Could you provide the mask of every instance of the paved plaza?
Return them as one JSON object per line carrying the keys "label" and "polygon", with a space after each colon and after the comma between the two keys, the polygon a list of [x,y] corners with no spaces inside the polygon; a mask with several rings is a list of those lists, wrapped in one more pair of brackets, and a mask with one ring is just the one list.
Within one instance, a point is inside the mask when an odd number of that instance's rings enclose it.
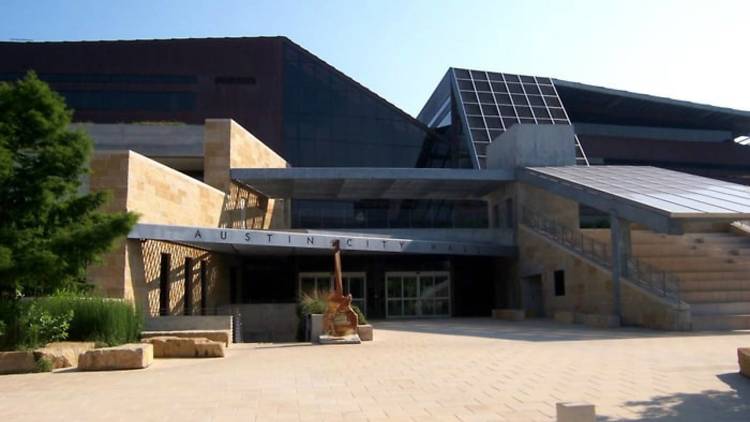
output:
{"label": "paved plaza", "polygon": [[709,421],[750,421],[750,381],[737,374],[736,347],[750,345],[750,334],[691,333],[675,334],[633,329],[597,330],[545,321],[503,322],[486,319],[452,319],[444,320],[385,322],[376,323],[376,341],[359,345],[315,346],[304,344],[235,344],[224,359],[158,360],[147,370],[88,373],[65,371],[48,374],[0,376],[0,421],[216,421],[337,420],[502,421],[554,421],[556,401],[583,401],[596,404],[599,420]]}

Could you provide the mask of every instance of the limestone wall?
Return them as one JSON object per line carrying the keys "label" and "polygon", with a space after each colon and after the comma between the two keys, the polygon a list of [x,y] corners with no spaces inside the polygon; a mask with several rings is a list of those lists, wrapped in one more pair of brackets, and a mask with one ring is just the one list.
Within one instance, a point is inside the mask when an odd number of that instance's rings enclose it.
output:
{"label": "limestone wall", "polygon": [[[568,311],[589,314],[611,314],[613,310],[613,284],[609,270],[568,252],[525,227],[520,227],[519,232],[519,275],[522,281],[525,277],[541,275],[544,311],[547,316],[552,316],[555,311]],[[689,308],[680,308],[661,300],[652,294],[625,281],[622,284],[622,324],[670,330],[685,330],[690,328]],[[555,296],[554,273],[562,269],[565,273],[565,296]]]}
{"label": "limestone wall", "polygon": [[[171,254],[169,278],[170,288],[169,315],[183,315],[185,307],[185,287],[192,289],[192,304],[193,314],[199,314],[201,307],[201,290],[200,275],[201,261],[205,261],[207,266],[206,297],[207,301],[205,305],[211,313],[218,305],[229,302],[228,283],[221,281],[229,279],[227,266],[230,265],[230,258],[195,248],[164,242],[147,240],[142,242],[138,240],[127,240],[128,254],[130,288],[133,292],[134,299],[149,316],[159,315],[160,297],[160,275],[161,253]],[[185,280],[185,260],[188,256],[192,259],[191,281],[186,285]]]}
{"label": "limestone wall", "polygon": [[[287,168],[289,163],[253,135],[231,119],[206,119],[204,134],[204,179],[207,184],[228,193],[227,200],[224,205],[221,226],[237,228],[288,228],[289,224],[287,205],[282,201],[265,198],[250,189],[231,180],[229,171],[233,168]],[[244,212],[241,206],[244,200]],[[246,217],[241,219],[243,212]]]}

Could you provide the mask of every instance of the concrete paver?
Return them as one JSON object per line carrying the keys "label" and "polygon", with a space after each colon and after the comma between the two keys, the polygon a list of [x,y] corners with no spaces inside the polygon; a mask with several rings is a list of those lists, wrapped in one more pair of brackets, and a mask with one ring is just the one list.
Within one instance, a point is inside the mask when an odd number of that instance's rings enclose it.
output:
{"label": "concrete paver", "polygon": [[279,421],[283,420],[368,421],[391,420],[426,421],[553,421],[558,400],[595,403],[600,420],[713,421],[750,421],[750,381],[737,374],[736,347],[750,346],[750,333],[666,333],[636,329],[597,330],[545,321],[506,322],[487,319],[449,319],[445,320],[391,321],[376,323],[375,341],[356,345],[314,346],[302,344],[233,344],[224,359],[158,360],[147,370],[88,373],[73,371],[0,377],[0,421],[81,421],[116,420],[163,421]]}

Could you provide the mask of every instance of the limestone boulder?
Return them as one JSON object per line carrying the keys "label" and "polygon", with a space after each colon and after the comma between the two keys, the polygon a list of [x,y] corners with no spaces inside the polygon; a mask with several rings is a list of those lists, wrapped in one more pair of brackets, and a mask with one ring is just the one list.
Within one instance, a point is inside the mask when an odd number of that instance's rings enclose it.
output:
{"label": "limestone boulder", "polygon": [[224,343],[227,348],[232,341],[231,331],[227,330],[178,330],[176,331],[143,331],[141,334],[141,339],[146,339],[156,337],[171,337],[194,338],[204,338],[208,340],[220,342]]}
{"label": "limestone boulder", "polygon": [[750,347],[745,348],[739,348],[737,349],[739,365],[740,369],[740,373],[746,377],[750,378]]}
{"label": "limestone boulder", "polygon": [[54,342],[48,344],[44,347],[34,351],[35,360],[38,360],[43,358],[49,360],[52,364],[52,369],[57,369],[71,367],[76,367],[78,364],[78,358],[81,353],[95,348],[95,342]]}
{"label": "limestone boulder", "polygon": [[11,374],[35,372],[37,368],[36,360],[32,351],[10,351],[8,352],[0,352],[0,374]]}
{"label": "limestone boulder", "polygon": [[141,342],[153,345],[154,355],[155,358],[182,358],[225,357],[225,343],[214,341],[201,337],[195,338],[171,336],[160,336],[143,339]]}
{"label": "limestone boulder", "polygon": [[78,360],[78,369],[86,371],[109,370],[142,369],[147,367],[153,362],[154,356],[152,344],[138,343],[132,343],[119,346],[89,350],[80,354]]}

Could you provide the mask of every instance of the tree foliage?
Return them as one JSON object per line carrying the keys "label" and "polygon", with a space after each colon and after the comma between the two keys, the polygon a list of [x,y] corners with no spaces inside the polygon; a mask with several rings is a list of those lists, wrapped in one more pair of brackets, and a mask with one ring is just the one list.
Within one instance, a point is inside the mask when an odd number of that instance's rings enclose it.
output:
{"label": "tree foliage", "polygon": [[127,234],[135,223],[137,217],[130,213],[107,213],[100,209],[108,198],[103,192],[81,193],[81,181],[88,173],[92,142],[84,132],[70,129],[72,111],[67,108],[62,97],[53,91],[31,71],[23,79],[13,83],[0,83],[0,294],[7,296],[19,292],[25,295],[47,294],[62,288],[76,288],[84,285],[86,267],[111,248],[116,240]]}

